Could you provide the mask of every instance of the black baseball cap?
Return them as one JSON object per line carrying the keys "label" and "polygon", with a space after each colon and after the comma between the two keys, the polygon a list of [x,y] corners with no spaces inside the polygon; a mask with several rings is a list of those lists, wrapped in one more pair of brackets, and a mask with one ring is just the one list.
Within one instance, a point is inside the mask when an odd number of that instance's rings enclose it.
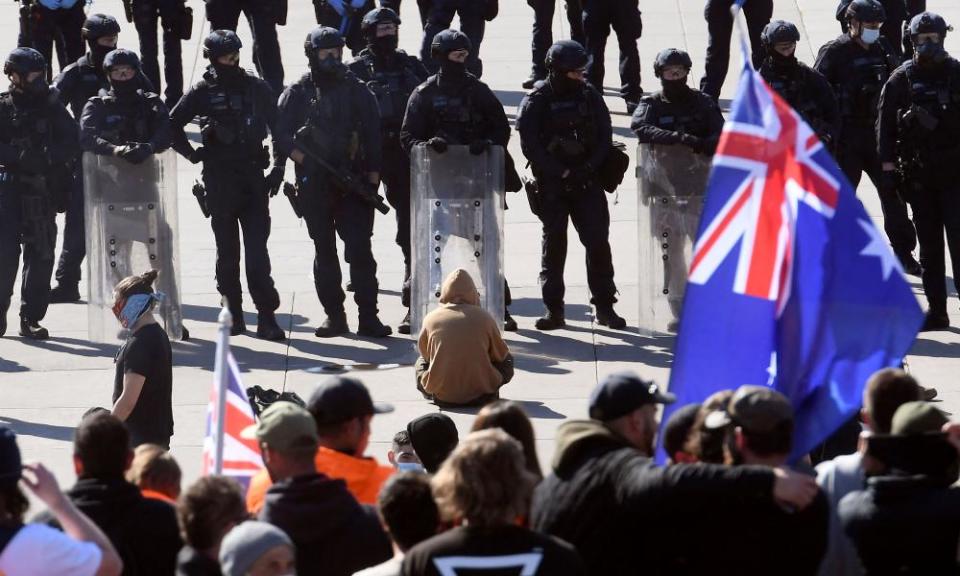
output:
{"label": "black baseball cap", "polygon": [[312,414],[317,425],[323,426],[341,423],[362,416],[392,412],[395,408],[390,404],[379,402],[373,402],[368,390],[358,379],[341,376],[334,376],[320,384],[310,397],[307,406],[308,411]]}
{"label": "black baseball cap", "polygon": [[660,391],[657,385],[651,381],[645,381],[633,372],[617,372],[609,375],[596,387],[591,395],[589,403],[589,414],[592,419],[603,421],[611,421],[627,414],[646,404],[673,404],[676,400],[675,395],[667,392]]}
{"label": "black baseball cap", "polygon": [[16,436],[11,428],[4,426],[0,426],[0,486],[8,486],[16,484],[20,479],[22,475],[22,464],[21,455],[16,440]]}
{"label": "black baseball cap", "polygon": [[456,425],[450,417],[440,412],[432,412],[423,415],[408,423],[407,430],[414,450],[427,472],[432,474],[436,472],[445,460],[458,444],[459,438]]}

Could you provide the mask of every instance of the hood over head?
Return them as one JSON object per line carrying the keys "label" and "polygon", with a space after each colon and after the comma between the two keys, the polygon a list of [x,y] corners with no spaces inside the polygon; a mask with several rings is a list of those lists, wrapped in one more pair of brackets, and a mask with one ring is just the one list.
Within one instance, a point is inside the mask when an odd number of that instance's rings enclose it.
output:
{"label": "hood over head", "polygon": [[441,293],[439,301],[442,304],[468,304],[478,306],[480,305],[479,293],[473,279],[466,270],[458,268],[449,274],[444,281],[441,288]]}

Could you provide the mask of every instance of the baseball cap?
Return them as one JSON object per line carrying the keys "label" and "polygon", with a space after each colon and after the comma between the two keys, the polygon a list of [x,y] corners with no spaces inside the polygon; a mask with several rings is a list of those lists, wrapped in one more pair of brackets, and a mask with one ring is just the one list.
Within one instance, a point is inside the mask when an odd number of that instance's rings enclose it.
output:
{"label": "baseball cap", "polygon": [[891,424],[891,435],[903,436],[934,433],[940,433],[942,428],[949,420],[943,412],[927,402],[921,401],[913,401],[901,405],[894,414]]}
{"label": "baseball cap", "polygon": [[276,547],[284,545],[294,549],[294,544],[284,531],[268,523],[259,521],[249,520],[239,524],[232,529],[224,537],[220,547],[219,558],[224,576],[243,576],[247,574],[252,566],[265,554]]}
{"label": "baseball cap", "polygon": [[313,416],[317,426],[323,426],[340,423],[362,416],[392,412],[395,408],[390,404],[379,402],[373,402],[368,390],[360,381],[353,378],[338,376],[334,376],[321,383],[311,395],[306,407]]}
{"label": "baseball cap", "polygon": [[616,419],[629,413],[646,404],[673,404],[677,399],[672,393],[660,391],[657,385],[651,381],[645,381],[632,372],[619,372],[608,375],[594,390],[589,401],[589,414],[592,419],[603,421],[608,421]]}
{"label": "baseball cap", "polygon": [[712,429],[721,428],[732,423],[749,432],[760,434],[771,432],[783,423],[793,423],[793,408],[788,399],[782,394],[768,387],[751,385],[743,385],[736,390],[725,411],[712,412],[705,420],[705,426]]}
{"label": "baseball cap", "polygon": [[272,448],[281,452],[298,449],[316,448],[318,441],[316,425],[312,416],[305,409],[290,402],[279,401],[272,404],[262,412],[258,423],[247,427],[241,432],[241,437],[247,439],[255,439],[265,443]]}
{"label": "baseball cap", "polygon": [[414,450],[426,470],[430,473],[435,473],[457,445],[459,440],[457,428],[452,419],[444,413],[432,412],[412,420],[406,427]]}
{"label": "baseball cap", "polygon": [[21,455],[16,440],[16,436],[11,428],[4,426],[0,426],[0,485],[5,486],[15,484],[20,480],[22,473],[22,464]]}

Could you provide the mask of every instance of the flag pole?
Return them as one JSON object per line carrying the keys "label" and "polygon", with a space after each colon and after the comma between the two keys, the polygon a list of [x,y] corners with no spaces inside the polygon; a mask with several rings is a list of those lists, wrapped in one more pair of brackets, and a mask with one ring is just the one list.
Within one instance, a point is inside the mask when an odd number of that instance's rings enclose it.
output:
{"label": "flag pole", "polygon": [[226,401],[228,373],[229,369],[228,362],[230,331],[232,324],[232,316],[228,308],[225,300],[218,316],[218,332],[216,354],[214,371],[217,396],[215,413],[216,423],[213,462],[213,474],[218,475],[222,474],[223,464]]}
{"label": "flag pole", "polygon": [[742,6],[745,0],[736,0],[731,6],[730,10],[734,21],[736,25],[745,67],[753,69],[753,65],[749,43],[749,36],[745,24],[745,20],[742,14]]}

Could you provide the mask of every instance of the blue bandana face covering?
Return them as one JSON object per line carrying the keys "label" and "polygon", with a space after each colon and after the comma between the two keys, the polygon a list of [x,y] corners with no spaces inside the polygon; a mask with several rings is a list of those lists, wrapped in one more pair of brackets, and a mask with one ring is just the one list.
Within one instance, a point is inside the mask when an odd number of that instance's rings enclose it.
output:
{"label": "blue bandana face covering", "polygon": [[122,327],[129,328],[136,324],[136,323],[144,313],[148,311],[153,301],[160,301],[163,297],[162,293],[157,292],[152,294],[136,294],[128,297],[118,315],[118,319]]}

